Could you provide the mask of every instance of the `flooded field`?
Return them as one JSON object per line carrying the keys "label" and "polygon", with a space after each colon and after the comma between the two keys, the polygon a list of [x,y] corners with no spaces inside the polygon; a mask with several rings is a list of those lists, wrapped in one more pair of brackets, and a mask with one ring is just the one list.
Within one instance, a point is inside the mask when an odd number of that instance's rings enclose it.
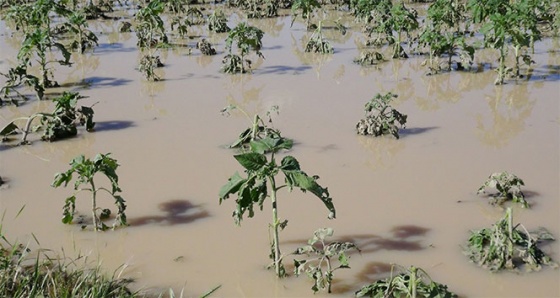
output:
{"label": "flooded field", "polygon": [[[328,187],[337,211],[337,219],[329,220],[322,202],[312,195],[284,189],[279,192],[279,214],[290,222],[280,237],[284,254],[306,243],[318,227],[333,227],[335,240],[354,241],[362,251],[350,256],[351,269],[336,271],[332,295],[321,292],[315,296],[347,297],[364,285],[389,275],[390,263],[424,268],[431,277],[462,297],[560,297],[560,270],[546,267],[538,274],[490,273],[469,262],[461,252],[470,231],[488,227],[503,216],[503,209],[488,204],[486,198],[475,193],[492,172],[508,171],[522,178],[530,210],[513,206],[514,220],[530,230],[545,226],[555,237],[560,237],[560,41],[550,38],[537,42],[530,76],[499,86],[494,85],[496,56],[491,51],[476,52],[475,70],[427,76],[422,57],[388,61],[372,67],[363,67],[353,63],[363,36],[356,27],[343,36],[335,30],[325,31],[336,53],[326,55],[303,53],[302,37],[309,35],[301,22],[290,28],[291,16],[249,22],[265,31],[262,52],[266,59],[255,59],[253,74],[231,75],[220,73],[226,34],[214,34],[209,39],[219,52],[214,56],[204,56],[195,48],[196,38],[186,48],[158,50],[165,66],[156,70],[163,80],[148,83],[136,69],[140,55],[134,33],[118,33],[118,21],[97,21],[90,26],[99,37],[99,46],[91,53],[73,55],[75,66],[57,68],[55,76],[63,87],[48,92],[75,90],[88,97],[80,102],[88,106],[94,104],[96,132],[80,130],[76,138],[50,143],[40,141],[38,134],[30,135],[31,146],[16,146],[16,142],[0,143],[0,176],[8,182],[0,191],[0,210],[4,215],[2,230],[8,239],[63,252],[68,256],[87,255],[112,273],[114,269],[135,280],[134,287],[158,292],[169,287],[195,297],[221,284],[221,288],[211,297],[311,297],[312,281],[305,276],[277,279],[268,266],[270,209],[268,205],[237,228],[231,215],[235,207],[233,198],[218,205],[218,191],[235,171],[243,171],[227,147],[250,123],[242,114],[235,111],[227,118],[219,111],[232,103],[250,113],[264,115],[273,106],[279,106],[280,115],[273,115],[274,126],[296,143],[289,153],[297,158],[306,173],[320,176],[320,185]],[[71,187],[54,189],[50,185],[55,173],[67,170],[73,157],[108,152],[119,161],[119,180],[127,206],[129,227],[107,232],[82,231],[79,226],[60,223],[64,199],[71,194]],[[377,93],[397,93],[394,106],[409,117],[400,139],[357,136],[354,125],[363,117],[363,105]],[[51,102],[31,100],[19,106],[7,105],[0,107],[0,125],[12,119],[53,108]],[[12,66],[21,41],[13,38],[5,23],[0,22],[0,73]],[[560,245],[558,240],[542,247],[555,261],[560,260]],[[87,197],[78,197],[76,209],[87,216],[91,205]],[[112,208],[114,202],[100,198],[99,205]],[[288,270],[292,269],[292,256],[284,257]]]}

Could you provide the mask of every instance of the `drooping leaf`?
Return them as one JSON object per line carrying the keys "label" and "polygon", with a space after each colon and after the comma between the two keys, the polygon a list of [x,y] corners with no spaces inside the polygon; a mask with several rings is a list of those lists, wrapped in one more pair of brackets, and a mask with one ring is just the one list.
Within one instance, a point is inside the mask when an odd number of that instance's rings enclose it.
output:
{"label": "drooping leaf", "polygon": [[300,170],[296,171],[290,171],[281,169],[285,176],[285,181],[289,188],[297,187],[304,191],[308,191],[312,193],[320,199],[324,204],[330,212],[328,217],[332,219],[336,217],[336,213],[334,205],[330,196],[327,188],[321,187],[316,181],[317,177],[310,177],[304,172]]}
{"label": "drooping leaf", "polygon": [[13,122],[11,122],[3,128],[0,132],[0,135],[3,136],[7,136],[15,132],[19,129],[17,125]]}
{"label": "drooping leaf", "polygon": [[238,191],[242,184],[246,182],[246,179],[242,178],[238,172],[235,172],[228,180],[226,184],[222,186],[219,193],[220,203],[220,205],[222,201],[226,199],[232,194],[236,193]]}

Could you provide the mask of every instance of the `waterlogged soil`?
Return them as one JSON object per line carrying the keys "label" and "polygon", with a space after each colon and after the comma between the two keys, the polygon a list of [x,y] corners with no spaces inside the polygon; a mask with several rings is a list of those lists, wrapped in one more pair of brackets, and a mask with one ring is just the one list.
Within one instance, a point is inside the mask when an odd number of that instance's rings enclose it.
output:
{"label": "waterlogged soil", "polygon": [[[318,227],[333,227],[336,241],[354,241],[361,249],[361,254],[351,254],[350,269],[336,271],[332,297],[349,296],[363,285],[388,276],[391,263],[420,267],[459,295],[467,297],[560,297],[560,271],[548,267],[537,273],[490,273],[469,262],[461,252],[470,230],[488,227],[502,217],[504,210],[490,205],[475,192],[491,173],[501,171],[513,172],[525,181],[525,193],[532,209],[513,207],[514,219],[530,230],[542,226],[560,238],[560,107],[559,41],[548,39],[536,44],[533,70],[522,80],[510,80],[503,86],[494,86],[496,56],[488,51],[478,53],[473,71],[427,76],[422,57],[390,61],[367,68],[352,63],[363,35],[351,29],[344,37],[337,31],[325,31],[335,48],[334,55],[304,54],[302,42],[307,33],[299,22],[290,28],[290,17],[251,22],[265,31],[262,51],[266,59],[255,59],[253,74],[229,75],[220,73],[225,34],[213,35],[209,38],[219,52],[217,56],[202,56],[197,49],[179,48],[158,51],[166,67],[157,70],[163,81],[148,83],[136,69],[139,57],[134,34],[119,34],[117,21],[96,22],[92,27],[101,41],[92,54],[74,55],[74,67],[56,69],[55,78],[66,88],[49,91],[75,90],[88,97],[81,104],[94,105],[96,132],[88,133],[81,129],[77,138],[51,143],[42,142],[33,134],[29,146],[15,146],[15,142],[0,144],[0,176],[8,182],[0,191],[0,210],[3,214],[2,231],[8,239],[35,247],[49,248],[71,257],[87,256],[92,265],[100,264],[108,273],[135,279],[134,288],[155,292],[169,288],[195,297],[221,284],[214,297],[312,297],[311,281],[304,276],[278,279],[268,269],[270,207],[235,226],[231,215],[234,209],[233,198],[218,205],[218,190],[234,172],[242,170],[226,147],[250,123],[239,111],[224,118],[219,110],[233,103],[249,113],[264,115],[270,107],[277,105],[281,113],[273,116],[274,126],[296,142],[291,152],[308,174],[321,176],[319,182],[329,189],[337,209],[337,219],[327,220],[328,211],[314,195],[282,190],[279,194],[279,215],[290,222],[280,237],[284,254],[305,243]],[[71,187],[55,189],[50,186],[55,173],[66,170],[71,159],[82,153],[88,157],[109,152],[119,161],[119,180],[127,206],[129,227],[107,232],[82,231],[79,225],[64,225],[60,222],[64,200],[72,192]],[[398,93],[394,106],[409,118],[399,140],[390,137],[374,138],[355,135],[354,126],[363,115],[363,105],[377,93]],[[4,24],[0,22],[0,68],[3,73],[13,64],[20,40],[14,39]],[[0,108],[2,124],[13,118],[52,109],[50,102],[30,100],[17,107],[8,105]],[[560,260],[560,242],[552,242],[542,247],[554,260]],[[85,196],[78,198],[77,210],[87,218],[91,202]],[[100,197],[99,205],[110,208],[114,202]],[[285,265],[291,270],[292,256],[285,256]],[[195,38],[187,44],[194,48]]]}

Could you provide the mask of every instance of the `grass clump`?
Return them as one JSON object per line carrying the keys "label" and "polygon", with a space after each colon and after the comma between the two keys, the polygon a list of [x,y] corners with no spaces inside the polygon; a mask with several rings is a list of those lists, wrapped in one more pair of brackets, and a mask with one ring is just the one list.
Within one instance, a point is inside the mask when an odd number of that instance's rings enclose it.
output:
{"label": "grass clump", "polygon": [[128,286],[133,280],[120,278],[120,274],[125,268],[115,271],[112,276],[105,275],[99,265],[89,268],[87,257],[81,257],[71,260],[64,258],[51,258],[45,250],[39,250],[35,255],[28,246],[10,243],[0,231],[0,297],[26,298],[33,297],[61,297],[106,298],[117,297],[121,298],[134,297],[140,297],[137,293],[131,291]]}

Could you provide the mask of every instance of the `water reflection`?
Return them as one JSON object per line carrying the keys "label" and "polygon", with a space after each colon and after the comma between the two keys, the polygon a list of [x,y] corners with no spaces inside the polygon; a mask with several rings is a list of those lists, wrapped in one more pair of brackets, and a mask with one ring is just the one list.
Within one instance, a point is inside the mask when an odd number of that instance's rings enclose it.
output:
{"label": "water reflection", "polygon": [[[501,148],[505,146],[522,131],[524,130],[526,120],[531,114],[536,101],[530,99],[527,83],[514,86],[499,86],[495,87],[495,95],[485,97],[488,101],[489,109],[492,118],[491,121],[485,121],[485,116],[481,113],[476,114],[477,128],[476,137],[484,144],[496,148]],[[511,89],[506,95],[502,95],[505,88]]]}
{"label": "water reflection", "polygon": [[86,75],[93,74],[99,65],[99,57],[91,54],[82,54],[74,53],[73,56],[74,67],[72,68],[65,81],[61,86],[76,85],[82,84],[87,86],[88,84],[85,80]]}
{"label": "water reflection", "polygon": [[356,136],[357,140],[362,146],[369,153],[366,157],[366,165],[374,170],[389,168],[393,166],[397,154],[405,148],[405,142],[397,140],[391,137],[386,137],[384,136],[380,137],[360,136]]}
{"label": "water reflection", "polygon": [[[323,65],[333,59],[333,54],[309,53],[304,51],[305,46],[309,40],[310,34],[301,38],[299,43],[293,35],[291,35],[292,43],[292,50],[293,54],[297,57],[300,62],[305,65],[313,65],[318,79],[320,78],[321,70]],[[298,45],[301,44],[301,47]]]}
{"label": "water reflection", "polygon": [[[231,105],[241,108],[246,113],[250,116],[261,113],[263,112],[262,97],[261,93],[265,87],[265,85],[255,86],[248,86],[248,85],[252,78],[252,74],[242,74],[238,75],[234,75],[230,76],[230,83],[224,88],[230,91],[226,96],[226,106]],[[234,110],[231,113],[239,116],[244,114],[242,112]],[[248,120],[252,122],[252,119]]]}
{"label": "water reflection", "polygon": [[255,26],[260,29],[264,31],[267,36],[269,35],[273,37],[279,37],[281,31],[284,29],[285,23],[288,18],[278,17],[274,17],[276,18],[272,18],[254,19],[252,20],[253,26]]}

